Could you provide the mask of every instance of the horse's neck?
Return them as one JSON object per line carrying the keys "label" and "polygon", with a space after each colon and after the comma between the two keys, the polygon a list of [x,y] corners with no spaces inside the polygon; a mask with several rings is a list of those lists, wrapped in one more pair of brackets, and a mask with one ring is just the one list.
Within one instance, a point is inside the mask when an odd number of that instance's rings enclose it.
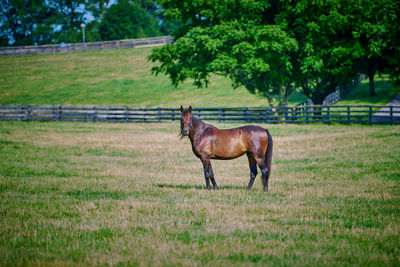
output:
{"label": "horse's neck", "polygon": [[190,131],[190,135],[189,137],[192,142],[193,142],[194,138],[197,132],[198,133],[203,131],[203,130],[207,125],[199,119],[194,117],[192,117],[192,130]]}

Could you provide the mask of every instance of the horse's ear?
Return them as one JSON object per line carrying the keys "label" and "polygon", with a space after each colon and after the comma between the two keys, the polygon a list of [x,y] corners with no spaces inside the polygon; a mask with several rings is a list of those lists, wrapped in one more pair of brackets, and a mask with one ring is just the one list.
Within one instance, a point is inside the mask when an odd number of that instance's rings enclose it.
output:
{"label": "horse's ear", "polygon": [[189,110],[188,110],[190,114],[192,112],[192,108],[193,107],[189,106]]}
{"label": "horse's ear", "polygon": [[184,110],[182,106],[180,106],[180,111],[182,114]]}

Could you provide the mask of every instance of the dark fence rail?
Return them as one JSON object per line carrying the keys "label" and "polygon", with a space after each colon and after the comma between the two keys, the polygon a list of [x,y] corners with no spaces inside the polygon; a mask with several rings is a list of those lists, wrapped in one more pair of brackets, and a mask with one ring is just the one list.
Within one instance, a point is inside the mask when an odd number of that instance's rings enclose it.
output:
{"label": "dark fence rail", "polygon": [[131,48],[143,46],[151,46],[162,45],[173,42],[173,38],[170,36],[163,36],[159,37],[145,38],[124,40],[108,41],[98,42],[76,43],[58,44],[46,45],[5,47],[0,47],[0,56],[15,55],[38,54],[46,54],[65,53],[86,51],[95,50],[115,49],[126,48]]}
{"label": "dark fence rail", "polygon": [[[205,121],[232,122],[259,123],[314,123],[316,122],[330,124],[330,123],[361,124],[396,124],[400,123],[400,106],[296,106],[292,107],[270,107],[248,108],[193,108],[193,114]],[[178,108],[143,108],[121,107],[83,106],[39,105],[3,105],[0,105],[0,120],[44,121],[72,121],[95,122],[159,122],[178,121],[180,118],[180,112]]]}

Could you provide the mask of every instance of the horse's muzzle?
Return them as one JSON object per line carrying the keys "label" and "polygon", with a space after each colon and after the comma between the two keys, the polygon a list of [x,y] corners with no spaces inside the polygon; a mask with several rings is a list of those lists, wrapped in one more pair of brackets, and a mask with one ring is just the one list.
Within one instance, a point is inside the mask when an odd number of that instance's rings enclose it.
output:
{"label": "horse's muzzle", "polygon": [[183,129],[182,132],[183,136],[188,136],[189,134],[189,129]]}

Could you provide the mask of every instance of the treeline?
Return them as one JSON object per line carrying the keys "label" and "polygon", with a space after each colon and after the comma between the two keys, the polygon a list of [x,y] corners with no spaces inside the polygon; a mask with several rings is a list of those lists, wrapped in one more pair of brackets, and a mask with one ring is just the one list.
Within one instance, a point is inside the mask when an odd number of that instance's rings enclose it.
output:
{"label": "treeline", "polygon": [[170,35],[181,25],[177,20],[164,18],[164,10],[157,4],[156,0],[67,0],[63,1],[55,0],[0,0],[0,46],[41,45],[39,44],[71,43],[82,42],[83,36],[82,32],[84,27],[86,42],[103,41]]}
{"label": "treeline", "polygon": [[339,86],[346,87],[360,72],[368,75],[370,82],[370,94],[375,95],[374,76],[378,74],[388,74],[393,81],[400,79],[400,1],[386,0],[272,0],[268,1],[246,0],[218,0],[214,1],[192,0],[164,0],[160,2],[166,11],[166,15],[181,21],[183,25],[175,39],[175,43],[154,50],[149,59],[160,64],[152,69],[154,73],[166,73],[176,85],[189,78],[193,79],[197,87],[207,86],[210,81],[210,74],[222,75],[231,78],[233,86],[244,86],[251,92],[262,92],[272,105],[286,105],[288,100],[295,91],[302,93],[316,104],[322,104],[323,99]]}

